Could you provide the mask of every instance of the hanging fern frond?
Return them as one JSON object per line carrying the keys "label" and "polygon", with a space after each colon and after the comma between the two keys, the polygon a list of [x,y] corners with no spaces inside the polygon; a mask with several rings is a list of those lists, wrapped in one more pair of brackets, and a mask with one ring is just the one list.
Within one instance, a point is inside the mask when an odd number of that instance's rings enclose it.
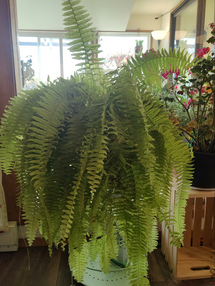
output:
{"label": "hanging fern frond", "polygon": [[26,91],[21,94],[17,97],[12,98],[9,103],[5,110],[4,116],[1,120],[0,134],[1,138],[1,146],[0,150],[1,158],[1,167],[3,171],[7,174],[9,174],[11,169],[15,167],[14,163],[15,159],[21,161],[20,154],[22,146],[21,142],[24,140],[23,135],[29,127],[31,120],[32,116],[34,113],[33,108],[38,106],[37,102],[42,94],[42,90],[36,89],[33,91]]}

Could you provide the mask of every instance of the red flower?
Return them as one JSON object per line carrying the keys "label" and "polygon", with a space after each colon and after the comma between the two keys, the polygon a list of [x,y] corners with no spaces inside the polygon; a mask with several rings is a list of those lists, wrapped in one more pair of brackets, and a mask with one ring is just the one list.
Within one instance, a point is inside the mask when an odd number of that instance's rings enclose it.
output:
{"label": "red flower", "polygon": [[201,58],[210,51],[210,48],[209,47],[205,47],[207,48],[198,49],[198,52],[197,50],[196,57],[197,55],[200,59]]}
{"label": "red flower", "polygon": [[188,99],[188,106],[192,106],[192,102],[195,103],[198,101],[194,99]]}
{"label": "red flower", "polygon": [[215,24],[213,23],[211,23],[209,24],[211,29],[215,28]]}
{"label": "red flower", "polygon": [[201,93],[204,93],[205,91],[205,86],[203,86],[201,90]]}
{"label": "red flower", "polygon": [[167,71],[163,73],[162,72],[162,77],[165,79],[167,79],[169,74],[171,73],[175,73],[175,77],[177,78],[180,74],[180,69],[176,70],[176,68],[174,71],[174,67],[172,71],[171,68],[167,73]]}

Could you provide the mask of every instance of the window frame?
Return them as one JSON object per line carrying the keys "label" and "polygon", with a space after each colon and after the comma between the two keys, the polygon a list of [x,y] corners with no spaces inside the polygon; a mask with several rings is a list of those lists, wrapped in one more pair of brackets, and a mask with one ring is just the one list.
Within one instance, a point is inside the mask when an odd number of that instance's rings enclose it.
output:
{"label": "window frame", "polygon": [[[195,52],[203,47],[203,37],[200,36],[204,34],[205,14],[206,4],[206,0],[186,0],[182,3],[171,12],[170,17],[170,35],[169,44],[170,48],[174,49],[175,34],[176,24],[176,17],[182,13],[188,6],[195,2],[197,2],[197,16],[196,23]],[[198,42],[197,40],[198,37]]]}

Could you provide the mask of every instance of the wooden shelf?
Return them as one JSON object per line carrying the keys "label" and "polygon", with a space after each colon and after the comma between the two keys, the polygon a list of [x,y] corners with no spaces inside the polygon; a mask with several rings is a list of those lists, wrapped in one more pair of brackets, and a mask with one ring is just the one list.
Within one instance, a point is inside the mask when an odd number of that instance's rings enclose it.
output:
{"label": "wooden shelf", "polygon": [[212,274],[209,268],[209,270],[191,270],[192,267],[197,268],[209,266],[210,268],[214,268],[215,266],[215,250],[209,247],[199,246],[201,247],[185,247],[178,249],[177,273],[176,277],[180,280],[197,279],[207,278],[211,278]]}
{"label": "wooden shelf", "polygon": [[207,197],[213,197],[214,199],[215,195],[215,191],[199,191],[194,189],[190,189],[189,192],[189,198],[200,198],[205,197],[209,198]]}

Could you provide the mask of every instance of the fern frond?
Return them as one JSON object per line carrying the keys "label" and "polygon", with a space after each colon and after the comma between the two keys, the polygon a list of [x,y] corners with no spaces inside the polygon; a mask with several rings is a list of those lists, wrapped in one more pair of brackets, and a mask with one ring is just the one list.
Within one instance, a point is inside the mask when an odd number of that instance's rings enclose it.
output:
{"label": "fern frond", "polygon": [[67,0],[63,2],[63,6],[64,6],[63,10],[67,12],[64,13],[65,18],[64,21],[65,29],[70,31],[65,35],[68,39],[72,40],[69,44],[70,48],[69,49],[72,54],[72,58],[81,61],[78,65],[81,66],[80,70],[89,70],[92,79],[94,79],[94,75],[96,71],[101,69],[100,66],[102,63],[102,59],[97,59],[95,60],[93,56],[94,52],[99,50],[100,44],[92,44],[98,37],[95,32],[95,28],[92,27],[91,18],[89,18],[89,15],[86,10],[84,10],[82,6],[79,6],[80,1]]}
{"label": "fern frond", "polygon": [[88,231],[89,225],[89,211],[90,193],[88,190],[87,181],[86,176],[82,182],[79,193],[77,194],[76,199],[74,213],[74,219],[69,237],[68,241],[69,243],[69,252],[70,250],[69,262],[70,266],[77,281],[81,281],[87,264],[89,252],[86,237]]}
{"label": "fern frond", "polygon": [[87,241],[85,241],[80,251],[76,249],[71,245],[69,243],[69,264],[70,266],[73,271],[73,273],[72,273],[77,281],[80,282],[82,281],[85,268],[86,268],[89,256]]}
{"label": "fern frond", "polygon": [[169,71],[178,72],[180,69],[180,74],[182,75],[186,74],[188,70],[196,64],[195,59],[191,60],[191,55],[188,54],[184,48],[182,51],[180,49],[176,50],[178,51],[170,49],[168,53],[167,51],[162,49],[162,51],[154,51],[148,50],[145,54],[139,55],[135,55],[135,57],[128,61],[128,65],[130,68],[133,75],[142,81],[143,75],[145,81],[149,84],[160,83],[159,73],[167,72]]}
{"label": "fern frond", "polygon": [[37,102],[40,98],[43,93],[41,90],[35,89],[30,91],[26,91],[19,95],[19,97],[15,97],[11,99],[8,106],[5,110],[4,116],[1,120],[0,134],[1,138],[1,146],[0,150],[1,162],[1,167],[3,171],[7,174],[11,173],[11,169],[18,165],[21,159],[20,154],[22,147],[23,135],[29,127],[31,120],[32,115],[34,114],[33,107],[38,106]]}
{"label": "fern frond", "polygon": [[110,264],[110,260],[112,259],[116,259],[118,252],[117,238],[116,233],[116,229],[114,226],[114,219],[113,214],[108,214],[106,223],[107,223],[105,235],[101,238],[101,242],[100,259],[100,263],[102,270],[104,273],[108,273],[109,272]]}

